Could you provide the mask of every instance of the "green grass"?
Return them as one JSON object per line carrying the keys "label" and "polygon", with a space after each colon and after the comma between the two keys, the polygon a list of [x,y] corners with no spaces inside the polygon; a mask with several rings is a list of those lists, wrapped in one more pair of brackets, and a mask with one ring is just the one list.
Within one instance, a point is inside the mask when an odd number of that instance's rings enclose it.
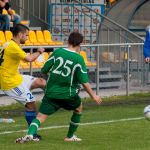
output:
{"label": "green grass", "polygon": [[[22,117],[18,115],[18,111],[17,112],[14,118],[16,122],[11,124],[3,123],[0,124],[0,149],[3,150],[32,150],[66,150],[119,150],[149,150],[150,140],[150,122],[144,119],[137,120],[123,121],[117,121],[117,120],[130,118],[143,117],[143,110],[145,106],[149,104],[150,93],[145,94],[138,94],[132,95],[127,98],[126,96],[113,97],[104,99],[104,103],[100,106],[97,106],[92,102],[88,99],[84,102],[84,109],[81,121],[81,123],[95,122],[102,121],[106,121],[105,123],[80,126],[76,134],[84,140],[78,143],[75,142],[69,143],[64,142],[63,139],[66,134],[68,127],[61,128],[57,128],[44,130],[40,130],[39,133],[43,138],[43,140],[37,143],[33,142],[22,144],[15,144],[14,140],[18,137],[25,135],[26,133],[22,132],[7,134],[1,134],[2,132],[7,131],[17,131],[26,129],[26,123],[22,113],[21,112]],[[61,110],[56,113],[48,118],[41,128],[52,126],[68,125],[69,119],[70,121],[71,112]],[[14,111],[24,109],[20,105],[11,106],[3,107],[3,111],[7,112],[8,111],[11,115],[10,110]],[[109,123],[107,122],[111,120],[115,120],[115,122]]]}

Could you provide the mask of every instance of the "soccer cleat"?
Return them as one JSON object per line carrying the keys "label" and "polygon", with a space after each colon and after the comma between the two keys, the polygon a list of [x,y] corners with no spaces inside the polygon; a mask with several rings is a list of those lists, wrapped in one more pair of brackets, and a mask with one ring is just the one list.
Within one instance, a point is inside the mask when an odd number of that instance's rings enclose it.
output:
{"label": "soccer cleat", "polygon": [[77,141],[78,142],[83,140],[79,138],[78,137],[74,135],[70,138],[66,137],[65,136],[64,141],[70,142],[73,141]]}
{"label": "soccer cleat", "polygon": [[26,135],[26,136],[19,138],[16,139],[15,143],[23,143],[31,141],[35,141],[33,139],[33,135]]}
{"label": "soccer cleat", "polygon": [[34,134],[33,137],[33,141],[40,141],[42,138],[40,135],[36,134]]}

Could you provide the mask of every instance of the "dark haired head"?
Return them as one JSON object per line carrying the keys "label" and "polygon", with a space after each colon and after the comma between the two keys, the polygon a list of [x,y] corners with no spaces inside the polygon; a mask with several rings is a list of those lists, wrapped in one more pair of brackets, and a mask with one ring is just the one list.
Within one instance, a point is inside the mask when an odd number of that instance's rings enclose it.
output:
{"label": "dark haired head", "polygon": [[13,36],[17,36],[19,32],[20,34],[20,32],[24,33],[28,30],[30,29],[26,26],[22,24],[17,24],[14,28],[12,32],[13,34]]}
{"label": "dark haired head", "polygon": [[69,36],[68,40],[68,44],[72,45],[74,47],[78,46],[83,42],[83,38],[82,34],[81,34],[78,32],[72,32]]}

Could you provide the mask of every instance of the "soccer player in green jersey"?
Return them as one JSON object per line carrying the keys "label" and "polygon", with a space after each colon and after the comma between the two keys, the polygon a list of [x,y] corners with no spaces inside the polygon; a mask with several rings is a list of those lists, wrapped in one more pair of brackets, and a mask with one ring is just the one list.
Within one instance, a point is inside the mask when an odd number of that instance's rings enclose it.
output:
{"label": "soccer player in green jersey", "polygon": [[45,121],[47,117],[55,112],[60,108],[63,108],[67,110],[73,110],[73,114],[72,115],[68,132],[65,138],[64,137],[64,141],[81,141],[81,139],[74,135],[75,132],[80,122],[80,118],[82,113],[82,105],[81,100],[78,94],[78,88],[79,84],[81,84],[94,101],[98,104],[102,102],[101,98],[97,95],[95,93],[91,88],[89,83],[88,82],[88,77],[83,57],[78,53],[80,50],[80,45],[83,41],[83,37],[80,33],[76,32],[72,32],[69,37],[68,42],[68,48],[60,48],[54,51],[53,53],[46,62],[41,70],[43,74],[49,74],[44,96],[37,116],[32,122],[29,128],[27,135],[23,137],[16,139],[16,143],[22,143],[26,142],[31,141],[33,140],[33,136],[37,131],[39,126]]}

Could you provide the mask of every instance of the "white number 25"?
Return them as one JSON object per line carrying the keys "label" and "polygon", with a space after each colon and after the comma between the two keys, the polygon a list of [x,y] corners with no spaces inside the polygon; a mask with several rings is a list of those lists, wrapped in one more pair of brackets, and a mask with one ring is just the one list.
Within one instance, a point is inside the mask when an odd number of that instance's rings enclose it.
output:
{"label": "white number 25", "polygon": [[[53,70],[53,73],[61,75],[60,74],[63,76],[66,77],[71,73],[71,68],[68,66],[73,64],[73,62],[69,60],[66,60],[65,64],[64,61],[62,57],[59,57],[55,60],[58,61],[59,61],[59,65]],[[66,74],[63,72],[61,72],[63,71],[59,69],[63,66],[63,68],[67,69],[66,70]]]}

